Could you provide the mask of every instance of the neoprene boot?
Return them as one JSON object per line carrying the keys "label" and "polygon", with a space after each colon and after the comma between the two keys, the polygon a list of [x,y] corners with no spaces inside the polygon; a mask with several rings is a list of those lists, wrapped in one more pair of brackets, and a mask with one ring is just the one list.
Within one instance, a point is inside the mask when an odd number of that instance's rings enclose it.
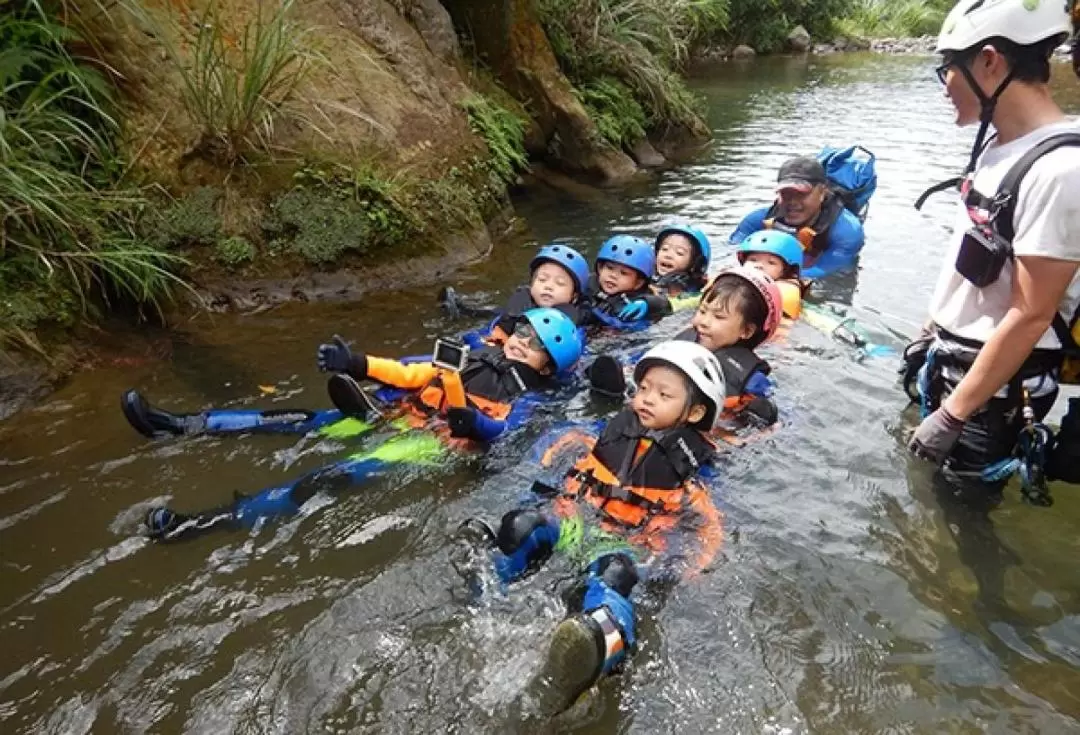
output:
{"label": "neoprene boot", "polygon": [[174,436],[202,432],[205,428],[205,418],[200,414],[176,414],[152,407],[141,394],[134,390],[128,390],[122,395],[121,404],[124,415],[131,425],[140,433],[149,438],[155,438],[172,435]]}
{"label": "neoprene boot", "polygon": [[447,286],[442,288],[439,292],[437,298],[437,302],[442,309],[449,315],[454,318],[459,318],[461,314],[456,291],[451,287]]}
{"label": "neoprene boot", "polygon": [[535,569],[550,557],[559,539],[560,529],[558,522],[546,516],[537,509],[511,511],[504,515],[494,539],[497,550],[494,556],[494,565],[500,580],[505,584],[515,581]]}
{"label": "neoprene boot", "polygon": [[238,527],[237,519],[229,506],[191,516],[179,513],[163,506],[152,508],[147,514],[145,521],[148,530],[147,537],[160,542],[169,542],[200,535],[215,528],[223,528],[234,529]]}
{"label": "neoprene boot", "polygon": [[336,373],[328,379],[327,386],[328,394],[334,406],[345,416],[365,420],[369,420],[380,417],[381,413],[368,393],[364,391],[356,380],[351,376],[345,373]]}
{"label": "neoprene boot", "polygon": [[608,355],[600,355],[590,366],[587,371],[591,389],[595,392],[606,397],[623,399],[627,387],[622,367],[615,358]]}
{"label": "neoprene boot", "polygon": [[590,566],[583,613],[569,617],[558,626],[553,636],[547,657],[541,670],[532,680],[529,690],[540,715],[553,716],[568,709],[603,676],[612,672],[625,660],[628,651],[635,643],[634,611],[629,595],[639,578],[632,560],[623,553],[603,556]]}

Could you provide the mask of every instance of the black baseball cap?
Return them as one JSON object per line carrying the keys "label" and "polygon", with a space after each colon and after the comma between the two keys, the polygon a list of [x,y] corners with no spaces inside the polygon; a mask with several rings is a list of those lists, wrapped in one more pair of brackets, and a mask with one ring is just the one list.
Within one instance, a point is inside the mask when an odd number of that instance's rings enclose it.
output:
{"label": "black baseball cap", "polygon": [[779,169],[777,190],[788,189],[795,189],[801,191],[809,191],[813,186],[828,183],[823,165],[817,159],[810,157],[796,157],[785,162]]}

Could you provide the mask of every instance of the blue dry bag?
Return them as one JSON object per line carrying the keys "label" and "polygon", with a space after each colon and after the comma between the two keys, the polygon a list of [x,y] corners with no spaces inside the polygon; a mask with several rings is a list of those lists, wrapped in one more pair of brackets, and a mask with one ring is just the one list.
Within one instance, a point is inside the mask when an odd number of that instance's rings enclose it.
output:
{"label": "blue dry bag", "polygon": [[831,188],[839,197],[847,209],[861,220],[865,219],[870,200],[877,188],[877,178],[875,168],[876,157],[872,152],[860,146],[841,148],[824,147],[817,157],[824,168]]}

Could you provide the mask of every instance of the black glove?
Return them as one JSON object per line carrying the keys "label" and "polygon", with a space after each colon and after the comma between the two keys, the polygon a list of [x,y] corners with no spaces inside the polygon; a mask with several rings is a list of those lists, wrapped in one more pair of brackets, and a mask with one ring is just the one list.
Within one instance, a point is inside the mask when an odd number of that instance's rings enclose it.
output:
{"label": "black glove", "polygon": [[335,334],[331,342],[320,345],[317,352],[317,364],[320,370],[326,372],[345,372],[360,380],[367,378],[367,359],[363,352],[353,353],[343,338]]}
{"label": "black glove", "polygon": [[917,457],[941,465],[949,455],[959,439],[965,423],[964,421],[954,416],[942,406],[925,418],[916,430],[908,446],[909,450]]}
{"label": "black glove", "polygon": [[475,432],[476,414],[476,409],[469,407],[452,407],[447,409],[446,414],[447,422],[450,428],[451,436],[455,438],[471,438]]}

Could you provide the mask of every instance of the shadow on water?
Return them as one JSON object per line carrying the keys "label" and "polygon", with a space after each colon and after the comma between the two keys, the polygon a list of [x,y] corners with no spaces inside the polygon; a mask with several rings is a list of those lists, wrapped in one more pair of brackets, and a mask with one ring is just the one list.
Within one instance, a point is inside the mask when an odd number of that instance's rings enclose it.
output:
{"label": "shadow on water", "polygon": [[[315,344],[337,331],[378,355],[427,352],[434,337],[460,327],[439,314],[431,289],[414,289],[343,305],[292,305],[251,316],[221,316],[171,337],[170,359],[104,367],[81,374],[47,402],[0,425],[0,724],[6,732],[364,732],[523,731],[513,704],[565,608],[562,595],[577,573],[559,560],[511,591],[472,599],[454,565],[453,529],[467,517],[498,518],[532,480],[520,457],[551,415],[484,461],[400,470],[337,500],[322,495],[303,516],[250,533],[221,533],[167,548],[146,543],[137,533],[144,510],[165,500],[183,508],[210,507],[333,461],[364,443],[311,437],[198,438],[144,443],[125,424],[116,406],[120,391],[134,384],[167,408],[325,406],[323,380],[311,363]],[[722,557],[704,574],[642,602],[641,648],[624,675],[604,683],[589,712],[570,723],[590,732],[1063,732],[1080,730],[1080,502],[1074,488],[1058,487],[1052,511],[1022,506],[1013,487],[995,510],[964,505],[936,491],[925,467],[909,462],[898,438],[911,423],[889,360],[856,360],[844,346],[799,323],[789,345],[770,348],[783,424],[780,431],[726,455],[716,496],[727,517]],[[950,176],[963,163],[971,132],[955,130],[928,58],[845,57],[777,60],[710,66],[694,84],[707,100],[716,142],[694,160],[622,192],[601,192],[585,201],[541,187],[522,193],[514,204],[540,241],[565,236],[591,254],[611,230],[647,234],[672,217],[700,221],[717,246],[717,264],[731,253],[723,243],[743,212],[770,196],[777,166],[787,157],[828,144],[861,143],[878,153],[881,185],[873,203],[859,273],[833,283],[815,297],[840,303],[886,336],[907,334],[923,319],[953,208],[941,197],[916,214],[910,203],[927,184]],[[499,302],[517,284],[536,245],[508,244],[454,281],[459,289]],[[1072,113],[1080,112],[1080,87],[1073,79],[1058,88]],[[648,336],[673,335],[686,320],[677,316]],[[570,416],[594,415],[581,397],[564,409]]]}

